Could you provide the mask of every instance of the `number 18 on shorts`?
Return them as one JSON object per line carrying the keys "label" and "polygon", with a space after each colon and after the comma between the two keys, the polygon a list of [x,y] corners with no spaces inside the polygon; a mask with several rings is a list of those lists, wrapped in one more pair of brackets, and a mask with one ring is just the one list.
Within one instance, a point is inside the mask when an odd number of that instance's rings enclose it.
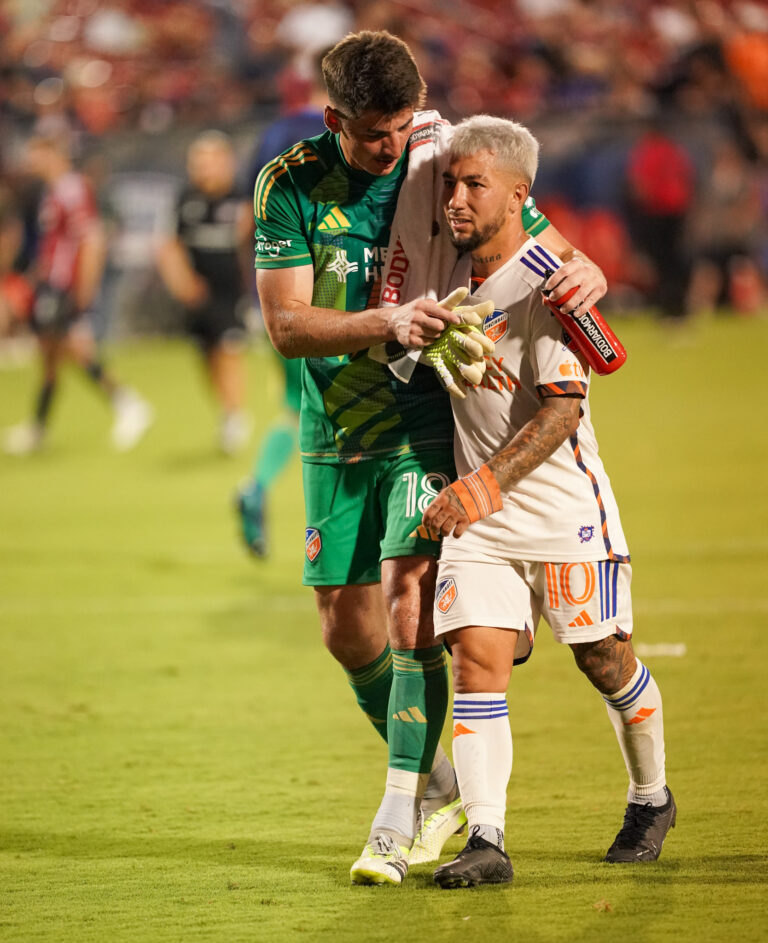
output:
{"label": "number 18 on shorts", "polygon": [[426,507],[455,476],[452,447],[447,447],[339,465],[303,464],[306,523],[304,584],[309,585],[343,585],[379,581],[381,561],[388,558],[416,555],[438,556],[441,544],[426,533],[417,533]]}

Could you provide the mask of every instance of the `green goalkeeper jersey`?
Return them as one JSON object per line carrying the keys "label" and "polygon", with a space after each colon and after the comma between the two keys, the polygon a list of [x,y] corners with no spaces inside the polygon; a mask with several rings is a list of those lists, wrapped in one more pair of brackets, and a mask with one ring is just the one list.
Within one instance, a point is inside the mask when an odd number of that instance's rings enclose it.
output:
{"label": "green goalkeeper jersey", "polygon": [[[407,169],[407,148],[395,169],[383,177],[352,169],[343,157],[336,135],[328,132],[294,145],[263,168],[257,180],[254,193],[255,231],[255,267],[265,269],[312,265],[314,270],[313,306],[355,312],[376,305],[399,190]],[[371,359],[364,350],[357,353],[305,359],[302,370],[302,403],[300,423],[300,448],[303,461],[322,463],[350,462],[451,444],[454,433],[450,402],[430,367],[418,364],[408,385],[398,380],[385,365]],[[538,233],[549,224],[529,199],[522,221],[530,234]]]}

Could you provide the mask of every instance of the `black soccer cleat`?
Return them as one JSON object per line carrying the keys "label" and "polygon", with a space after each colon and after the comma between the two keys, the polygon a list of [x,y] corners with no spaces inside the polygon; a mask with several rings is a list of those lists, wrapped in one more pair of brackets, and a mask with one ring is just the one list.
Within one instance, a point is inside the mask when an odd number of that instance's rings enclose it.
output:
{"label": "black soccer cleat", "polygon": [[656,807],[645,804],[629,803],[626,810],[623,825],[603,860],[610,863],[623,863],[646,862],[657,860],[661,852],[663,843],[668,832],[676,823],[676,805],[671,791],[665,787],[668,798],[664,806]]}
{"label": "black soccer cleat", "polygon": [[513,879],[513,866],[507,854],[495,845],[476,835],[472,835],[464,848],[455,859],[437,868],[434,873],[434,880],[441,888],[448,889],[464,887],[472,887],[482,884],[496,884],[511,883]]}

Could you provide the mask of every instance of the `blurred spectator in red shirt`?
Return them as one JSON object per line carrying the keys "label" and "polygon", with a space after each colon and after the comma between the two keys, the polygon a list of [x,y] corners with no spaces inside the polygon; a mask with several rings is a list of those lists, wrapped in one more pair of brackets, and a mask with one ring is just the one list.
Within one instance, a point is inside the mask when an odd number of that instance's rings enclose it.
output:
{"label": "blurred spectator in red shirt", "polygon": [[111,439],[118,450],[127,450],[136,444],[152,422],[152,408],[134,391],[118,383],[105,368],[99,356],[86,315],[99,290],[106,256],[106,241],[92,192],[84,176],[73,169],[67,145],[60,139],[36,137],[29,142],[26,152],[26,169],[32,175],[41,179],[45,186],[39,210],[39,236],[33,270],[35,296],[31,314],[31,322],[39,343],[42,376],[36,399],[33,419],[7,430],[5,450],[12,454],[25,454],[39,449],[43,444],[62,362],[69,356],[109,399],[115,412]]}
{"label": "blurred spectator in red shirt", "polygon": [[687,152],[656,124],[642,134],[629,153],[627,168],[627,194],[628,222],[635,246],[652,262],[656,280],[655,300],[665,318],[681,318],[687,313],[685,301],[689,274],[684,241],[686,222],[694,194],[694,166]]}

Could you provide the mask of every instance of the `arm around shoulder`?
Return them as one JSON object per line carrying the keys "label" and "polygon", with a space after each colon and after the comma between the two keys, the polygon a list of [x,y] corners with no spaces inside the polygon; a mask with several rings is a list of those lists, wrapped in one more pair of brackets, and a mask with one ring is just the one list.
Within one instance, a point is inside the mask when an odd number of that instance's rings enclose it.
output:
{"label": "arm around shoulder", "polygon": [[423,347],[435,340],[445,328],[446,324],[458,323],[460,317],[432,300],[420,298],[398,307],[375,308],[354,312],[318,307],[312,304],[314,280],[312,265],[257,270],[257,286],[264,322],[271,340],[277,351],[287,358],[333,356],[357,352],[381,343],[396,341],[408,347]]}
{"label": "arm around shoulder", "polygon": [[272,343],[278,352],[287,358],[331,356],[354,352],[387,340],[387,320],[381,308],[352,313],[312,305],[312,295],[314,282],[312,264],[295,267],[257,270],[256,281],[264,322]]}
{"label": "arm around shoulder", "polygon": [[546,287],[552,291],[551,300],[555,303],[573,288],[577,288],[576,292],[562,307],[567,314],[583,303],[588,308],[597,303],[607,292],[607,281],[603,272],[597,264],[577,248],[567,241],[551,223],[536,238],[539,243],[557,255],[564,264],[546,283]]}

